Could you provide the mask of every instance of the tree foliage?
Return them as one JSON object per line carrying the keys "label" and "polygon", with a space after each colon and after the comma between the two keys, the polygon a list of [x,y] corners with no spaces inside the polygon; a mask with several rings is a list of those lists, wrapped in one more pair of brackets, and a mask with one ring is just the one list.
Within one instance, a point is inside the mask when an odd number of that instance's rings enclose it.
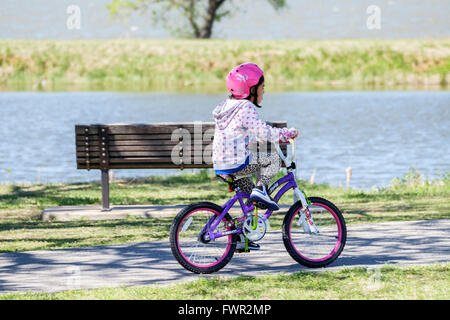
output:
{"label": "tree foliage", "polygon": [[[219,21],[223,18],[231,15],[233,11],[238,9],[244,1],[240,0],[141,0],[113,0],[107,7],[113,17],[123,16],[127,16],[131,13],[136,11],[142,14],[149,15],[152,22],[163,25],[167,29],[173,33],[184,36],[199,38],[211,38],[214,22]],[[286,6],[286,0],[267,0],[275,10],[277,10]],[[229,2],[233,9],[225,9],[223,5],[225,2]],[[250,2],[253,6],[255,1]]]}

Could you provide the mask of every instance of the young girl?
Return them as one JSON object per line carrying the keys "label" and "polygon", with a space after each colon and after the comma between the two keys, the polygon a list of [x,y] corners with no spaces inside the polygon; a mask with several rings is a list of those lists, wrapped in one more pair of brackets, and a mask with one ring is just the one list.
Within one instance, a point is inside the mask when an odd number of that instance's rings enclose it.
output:
{"label": "young girl", "polygon": [[[280,169],[280,159],[278,153],[251,152],[252,146],[257,143],[274,142],[286,142],[292,138],[296,138],[298,134],[297,129],[275,128],[265,123],[258,114],[257,107],[261,108],[260,104],[264,94],[264,72],[254,63],[244,63],[232,69],[227,78],[227,86],[231,95],[214,109],[213,114],[216,124],[213,145],[213,164],[216,175],[222,174],[235,176],[237,183],[242,192],[251,193],[250,200],[261,206],[261,204],[273,211],[278,210],[279,206],[267,193],[267,187]],[[254,173],[256,174],[256,187],[249,176]]]}

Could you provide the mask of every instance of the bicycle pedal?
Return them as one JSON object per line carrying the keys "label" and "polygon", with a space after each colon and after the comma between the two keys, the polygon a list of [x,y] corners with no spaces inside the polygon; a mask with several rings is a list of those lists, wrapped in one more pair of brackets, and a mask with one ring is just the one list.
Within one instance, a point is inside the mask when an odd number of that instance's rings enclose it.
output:
{"label": "bicycle pedal", "polygon": [[262,209],[264,210],[268,208],[266,204],[262,202],[254,202],[254,204],[257,208]]}
{"label": "bicycle pedal", "polygon": [[250,253],[251,250],[247,250],[247,251],[244,249],[237,249],[236,248],[235,253]]}

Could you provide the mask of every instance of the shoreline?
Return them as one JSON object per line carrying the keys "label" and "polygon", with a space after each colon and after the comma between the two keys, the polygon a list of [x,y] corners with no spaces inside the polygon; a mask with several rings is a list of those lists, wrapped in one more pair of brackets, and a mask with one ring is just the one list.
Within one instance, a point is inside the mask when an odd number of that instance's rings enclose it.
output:
{"label": "shoreline", "polygon": [[297,88],[382,87],[432,87],[447,88],[450,81],[450,38],[440,39],[414,39],[374,40],[369,39],[268,41],[218,40],[0,40],[0,88],[22,88],[34,90],[49,90],[47,88],[125,88],[144,90],[167,89],[194,91],[210,87],[213,91],[223,87],[223,80],[231,67],[246,61],[252,61],[262,66],[266,73],[267,87]]}
{"label": "shoreline", "polygon": [[[68,92],[108,92],[125,93],[188,94],[227,94],[226,87],[222,84],[197,86],[185,85],[182,83],[173,84],[169,86],[165,85],[159,85],[147,86],[140,82],[133,83],[127,82],[110,84],[83,82],[85,83],[68,83],[59,81],[51,82],[41,80],[36,82],[31,81],[25,82],[16,82],[0,83],[0,93],[19,92],[43,92],[47,93]],[[358,85],[350,86],[325,83],[320,84],[302,84],[277,87],[271,86],[267,93],[280,94],[278,93],[301,92],[404,92],[416,92],[420,91],[429,92],[450,91],[450,85],[437,83],[433,84],[408,84],[386,85]]]}

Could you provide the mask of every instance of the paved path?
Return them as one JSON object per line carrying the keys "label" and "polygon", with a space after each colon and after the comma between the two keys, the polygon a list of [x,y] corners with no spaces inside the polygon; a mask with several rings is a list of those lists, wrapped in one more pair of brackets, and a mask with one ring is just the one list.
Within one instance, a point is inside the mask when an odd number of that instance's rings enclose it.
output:
{"label": "paved path", "polygon": [[[196,275],[187,271],[176,262],[171,253],[168,241],[160,241],[133,244],[117,245],[71,249],[38,251],[0,254],[0,292],[29,290],[49,292],[80,288],[89,288],[113,286],[129,286],[159,284],[167,284],[175,282],[190,281],[204,276]],[[352,225],[348,226],[348,238],[346,246],[340,257],[331,265],[324,270],[337,270],[344,267],[377,267],[388,263],[396,265],[427,264],[450,261],[450,220],[430,220],[426,221],[395,222],[372,224]],[[230,276],[283,273],[302,271],[321,271],[316,269],[308,269],[298,264],[287,254],[279,232],[269,232],[261,242],[262,248],[259,252],[253,252],[245,254],[235,254],[230,263],[218,273],[209,276]]]}

